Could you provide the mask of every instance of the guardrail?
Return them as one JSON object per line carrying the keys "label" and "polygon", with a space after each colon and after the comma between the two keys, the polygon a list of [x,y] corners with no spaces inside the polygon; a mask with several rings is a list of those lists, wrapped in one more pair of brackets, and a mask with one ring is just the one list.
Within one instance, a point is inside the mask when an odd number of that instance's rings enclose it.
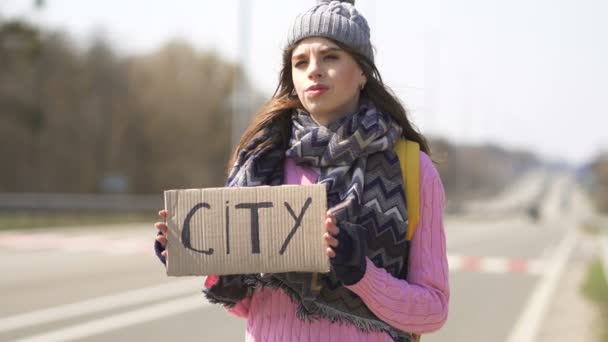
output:
{"label": "guardrail", "polygon": [[0,210],[92,210],[105,211],[128,212],[139,211],[158,210],[164,207],[164,200],[162,194],[156,195],[136,195],[114,194],[73,194],[51,193],[0,193]]}

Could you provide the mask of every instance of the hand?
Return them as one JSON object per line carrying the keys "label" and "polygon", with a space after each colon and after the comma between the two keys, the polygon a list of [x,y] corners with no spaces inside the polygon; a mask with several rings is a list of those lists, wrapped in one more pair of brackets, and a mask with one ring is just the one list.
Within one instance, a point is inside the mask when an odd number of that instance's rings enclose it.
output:
{"label": "hand", "polygon": [[364,276],[366,269],[367,230],[360,225],[350,224],[347,222],[341,222],[342,229],[339,228],[335,217],[328,211],[326,214],[325,227],[326,231],[324,238],[328,246],[325,253],[330,257],[331,264],[339,280],[345,285],[352,285],[358,282]]}
{"label": "hand", "polygon": [[166,224],[167,211],[163,209],[158,212],[159,217],[164,221],[154,223],[158,231],[154,245],[156,255],[162,263],[166,265],[166,260],[168,253],[166,249],[168,228]]}
{"label": "hand", "polygon": [[336,226],[337,222],[336,219],[329,210],[326,214],[326,219],[324,223],[325,225],[326,232],[323,237],[326,242],[328,246],[326,250],[326,254],[332,259],[336,257],[336,253],[334,249],[338,247],[339,242],[337,238],[334,238],[340,233],[340,229]]}

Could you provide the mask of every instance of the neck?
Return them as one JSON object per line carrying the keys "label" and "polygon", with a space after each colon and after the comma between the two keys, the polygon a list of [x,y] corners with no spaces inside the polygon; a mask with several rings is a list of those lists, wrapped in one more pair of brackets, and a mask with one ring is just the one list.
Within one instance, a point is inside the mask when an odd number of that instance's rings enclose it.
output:
{"label": "neck", "polygon": [[310,112],[310,115],[315,122],[321,126],[328,126],[339,119],[355,112],[359,106],[359,96],[356,96],[353,100],[344,105],[337,108],[329,112],[317,113],[319,112]]}

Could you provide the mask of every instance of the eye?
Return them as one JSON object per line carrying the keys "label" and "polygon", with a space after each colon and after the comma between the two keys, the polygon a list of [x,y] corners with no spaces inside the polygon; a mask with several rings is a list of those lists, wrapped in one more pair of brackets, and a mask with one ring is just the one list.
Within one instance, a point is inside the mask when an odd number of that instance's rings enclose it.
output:
{"label": "eye", "polygon": [[337,60],[339,57],[337,55],[331,54],[326,56],[323,58],[326,60]]}
{"label": "eye", "polygon": [[307,61],[302,60],[297,62],[294,65],[294,67],[298,68],[299,67],[303,66],[306,62]]}

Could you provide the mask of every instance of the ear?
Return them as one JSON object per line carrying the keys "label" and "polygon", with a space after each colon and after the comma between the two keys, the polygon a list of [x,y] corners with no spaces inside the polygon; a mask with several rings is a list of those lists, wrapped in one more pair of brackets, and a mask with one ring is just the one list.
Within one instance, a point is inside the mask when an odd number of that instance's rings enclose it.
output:
{"label": "ear", "polygon": [[363,72],[361,72],[361,79],[360,84],[364,86],[365,86],[367,82],[367,78]]}

